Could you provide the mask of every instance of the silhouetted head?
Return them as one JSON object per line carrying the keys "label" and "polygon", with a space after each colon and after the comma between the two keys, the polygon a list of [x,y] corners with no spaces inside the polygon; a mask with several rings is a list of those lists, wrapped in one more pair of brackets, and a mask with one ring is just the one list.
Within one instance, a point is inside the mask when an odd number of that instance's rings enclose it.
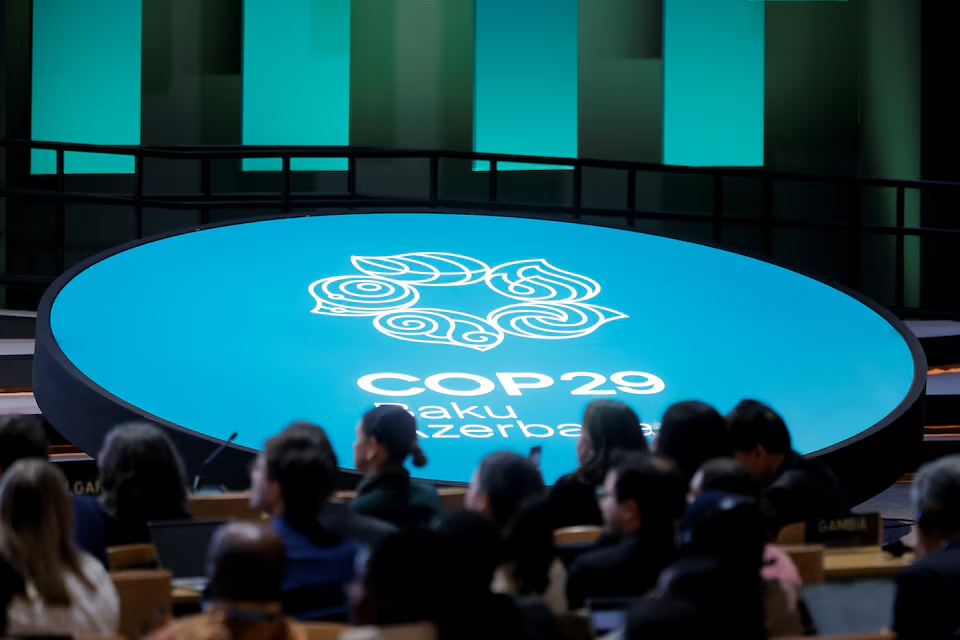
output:
{"label": "silhouetted head", "polygon": [[652,536],[674,537],[676,524],[682,515],[686,504],[686,485],[681,474],[673,462],[668,459],[647,454],[635,454],[624,455],[608,473],[604,484],[600,505],[607,530],[614,535],[623,535],[640,530]]}
{"label": "silhouetted head", "polygon": [[415,467],[422,467],[426,465],[427,459],[420,447],[417,434],[416,419],[405,409],[396,405],[382,405],[365,413],[357,426],[356,439],[353,446],[355,467],[364,474],[372,474],[387,466],[401,466],[410,456]]}
{"label": "silhouetted head", "polygon": [[0,417],[0,475],[17,460],[31,458],[39,458],[46,459],[48,455],[48,441],[42,425],[42,421],[38,416],[20,415],[10,415]]}
{"label": "silhouetted head", "polygon": [[629,406],[622,402],[610,400],[595,400],[588,404],[584,414],[580,437],[577,443],[577,454],[579,462],[578,474],[583,481],[593,485],[602,484],[617,452],[625,451],[647,451],[649,448],[637,415]]}
{"label": "silhouetted head", "polygon": [[266,441],[264,452],[259,455],[253,471],[250,502],[252,507],[275,516],[282,516],[295,527],[305,527],[313,522],[335,488],[337,468],[337,458],[325,433],[319,426],[304,422],[296,422]]}
{"label": "silhouetted head", "polygon": [[730,445],[736,458],[753,471],[761,481],[765,481],[771,477],[792,449],[791,436],[781,416],[768,406],[755,400],[742,400],[727,416],[727,426]]}
{"label": "silhouetted head", "polygon": [[166,434],[157,426],[147,423],[131,423],[114,427],[108,434],[97,459],[103,494],[101,500],[106,512],[115,517],[148,520],[167,520],[184,518],[187,514],[187,489],[183,463],[175,447]]}
{"label": "silhouetted head", "polygon": [[457,583],[450,586],[453,593],[489,593],[491,583],[496,569],[505,558],[503,540],[495,521],[487,515],[479,512],[464,510],[444,513],[439,517],[435,530],[445,542],[449,550],[457,560],[453,579]]}
{"label": "silhouetted head", "polygon": [[207,551],[207,572],[211,597],[217,601],[262,603],[279,602],[281,598],[281,587],[285,578],[286,552],[282,538],[267,527],[253,522],[234,522],[221,527],[215,532]]}
{"label": "silhouetted head", "polygon": [[674,404],[668,408],[663,417],[657,439],[657,452],[675,461],[688,482],[704,462],[711,459],[731,455],[724,418],[712,407],[704,403],[696,401],[687,401]]}
{"label": "silhouetted head", "polygon": [[960,536],[960,455],[950,455],[923,465],[918,471],[912,484],[912,500],[918,523],[918,552],[925,553],[937,550],[946,541]]}
{"label": "silhouetted head", "polygon": [[695,475],[690,487],[691,493],[695,496],[708,491],[720,491],[742,495],[759,500],[762,488],[758,479],[745,465],[733,458],[715,458],[704,463]]}

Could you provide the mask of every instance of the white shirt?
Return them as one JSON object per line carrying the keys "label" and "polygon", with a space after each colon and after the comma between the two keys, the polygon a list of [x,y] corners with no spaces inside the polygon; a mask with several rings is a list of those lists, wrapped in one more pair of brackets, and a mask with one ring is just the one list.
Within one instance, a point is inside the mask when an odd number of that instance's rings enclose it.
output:
{"label": "white shirt", "polygon": [[109,574],[97,560],[88,554],[78,551],[81,572],[93,588],[89,588],[75,575],[71,573],[66,576],[66,585],[71,601],[71,606],[50,607],[43,602],[33,585],[28,582],[25,596],[16,596],[8,607],[8,622],[7,635],[13,636],[34,635],[53,635],[72,636],[92,634],[110,635],[116,633],[119,625],[120,609],[119,597]]}

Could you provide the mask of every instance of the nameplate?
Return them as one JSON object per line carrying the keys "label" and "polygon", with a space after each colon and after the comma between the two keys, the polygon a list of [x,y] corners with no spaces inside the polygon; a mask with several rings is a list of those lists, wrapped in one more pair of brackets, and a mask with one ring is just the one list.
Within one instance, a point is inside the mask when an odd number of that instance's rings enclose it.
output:
{"label": "nameplate", "polygon": [[812,544],[822,544],[828,547],[859,546],[876,546],[881,543],[882,519],[878,513],[869,514],[855,514],[839,518],[827,518],[810,520],[806,522],[805,542]]}

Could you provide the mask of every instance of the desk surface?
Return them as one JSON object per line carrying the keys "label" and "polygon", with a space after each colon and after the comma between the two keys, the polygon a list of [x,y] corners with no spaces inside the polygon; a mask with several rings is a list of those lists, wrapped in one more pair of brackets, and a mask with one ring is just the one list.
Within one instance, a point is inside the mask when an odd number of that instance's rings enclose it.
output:
{"label": "desk surface", "polygon": [[858,547],[851,548],[827,549],[824,554],[824,574],[826,580],[836,580],[866,578],[886,578],[893,577],[913,560],[913,554],[908,554],[899,558],[895,558],[889,554],[885,553],[878,547]]}
{"label": "desk surface", "polygon": [[171,591],[172,597],[172,604],[176,605],[193,604],[200,604],[202,593],[199,591],[182,587],[173,587]]}

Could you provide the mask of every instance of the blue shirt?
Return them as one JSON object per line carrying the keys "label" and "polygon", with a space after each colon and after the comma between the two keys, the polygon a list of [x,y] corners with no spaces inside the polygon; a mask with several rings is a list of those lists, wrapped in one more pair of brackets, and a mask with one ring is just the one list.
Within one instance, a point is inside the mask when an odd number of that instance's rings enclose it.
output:
{"label": "blue shirt", "polygon": [[315,523],[305,530],[292,527],[284,518],[272,518],[270,526],[284,541],[286,548],[286,576],[282,587],[284,612],[300,620],[347,620],[346,587],[354,577],[356,557],[360,548],[357,543],[332,533]]}

